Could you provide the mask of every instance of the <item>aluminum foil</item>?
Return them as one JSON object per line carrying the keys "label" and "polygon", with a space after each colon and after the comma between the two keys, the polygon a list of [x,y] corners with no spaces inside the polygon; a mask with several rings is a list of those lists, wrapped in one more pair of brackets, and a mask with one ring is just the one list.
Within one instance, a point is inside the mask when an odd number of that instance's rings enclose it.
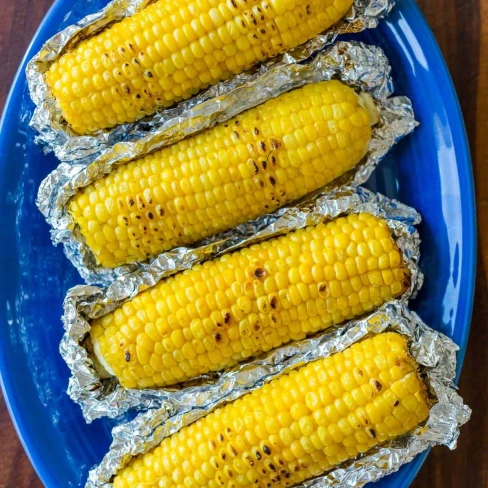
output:
{"label": "aluminum foil", "polygon": [[[356,168],[329,185],[328,190],[343,184],[359,185],[366,181],[380,160],[399,139],[412,131],[416,124],[410,100],[405,97],[392,97],[393,85],[390,75],[391,69],[388,60],[380,48],[357,43],[340,42],[318,54],[312,61],[304,64],[283,64],[268,70],[264,69],[245,83],[234,87],[220,97],[209,99],[159,126],[157,131],[135,142],[118,143],[89,165],[63,163],[42,182],[38,194],[37,205],[52,227],[52,239],[55,244],[63,243],[67,255],[88,283],[109,283],[121,274],[158,265],[158,263],[171,261],[175,255],[188,255],[189,259],[201,243],[196,244],[195,248],[181,248],[160,255],[147,264],[123,266],[114,270],[99,266],[66,208],[67,201],[78,191],[111,171],[114,167],[178,141],[186,136],[224,121],[243,111],[291,89],[322,80],[338,78],[359,90],[368,92],[375,101],[380,113],[380,122],[374,129],[368,153],[362,162]],[[251,224],[260,227],[273,217],[268,216]],[[211,238],[215,244],[225,238],[221,234]]]}
{"label": "aluminum foil", "polygon": [[164,127],[166,123],[182,116],[189,110],[205,101],[219,98],[233,88],[246,83],[254,77],[256,71],[261,72],[279,66],[295,64],[308,58],[313,54],[334,41],[339,34],[358,32],[365,29],[376,27],[380,19],[386,16],[394,5],[394,0],[355,0],[351,9],[341,21],[322,34],[282,56],[274,58],[263,65],[210,88],[190,100],[182,102],[173,108],[162,110],[135,123],[123,124],[111,130],[101,131],[89,136],[80,136],[71,130],[63,116],[45,80],[45,74],[53,63],[66,51],[75,47],[83,40],[95,35],[114,22],[119,21],[143,9],[156,0],[113,0],[102,10],[84,18],[77,23],[68,27],[48,40],[39,52],[28,64],[26,74],[31,97],[37,107],[30,124],[39,134],[36,141],[46,146],[46,150],[53,150],[60,160],[72,163],[92,160],[120,141],[133,141],[150,134],[157,135]]}
{"label": "aluminum foil", "polygon": [[[420,216],[416,211],[400,203],[360,187],[343,187],[313,201],[284,210],[260,230],[250,224],[229,232],[228,239],[206,245],[191,253],[180,254],[178,249],[163,259],[130,274],[121,276],[106,288],[82,285],[72,288],[65,299],[63,321],[66,332],[61,342],[60,351],[71,371],[68,393],[71,398],[80,405],[87,423],[102,416],[117,417],[130,410],[141,410],[164,406],[171,412],[176,407],[205,405],[213,398],[218,398],[230,394],[234,389],[253,381],[254,374],[263,375],[267,368],[280,364],[289,353],[301,344],[279,348],[265,357],[241,365],[224,372],[205,375],[176,387],[161,389],[128,389],[121,386],[115,378],[101,379],[95,368],[84,341],[90,330],[90,320],[107,314],[141,292],[153,286],[160,280],[178,271],[189,268],[196,263],[262,240],[332,219],[345,214],[367,212],[385,219],[392,231],[412,276],[410,288],[401,299],[406,301],[422,286],[423,276],[418,267],[420,241],[415,225],[420,222]],[[303,344],[313,344],[316,338]]]}
{"label": "aluminum foil", "polygon": [[455,375],[457,346],[446,336],[429,328],[414,312],[409,311],[404,303],[395,301],[381,307],[378,311],[360,320],[350,322],[344,327],[311,339],[292,344],[274,353],[259,363],[253,364],[241,372],[242,378],[234,382],[234,386],[218,395],[208,396],[198,403],[198,408],[189,409],[187,404],[173,402],[170,409],[166,406],[143,413],[130,422],[114,428],[112,445],[100,465],[90,471],[86,488],[112,488],[111,478],[135,455],[148,452],[164,439],[218,407],[260,387],[275,378],[307,363],[341,351],[368,336],[389,330],[398,332],[408,338],[409,352],[419,365],[420,374],[425,378],[432,405],[428,421],[408,434],[371,450],[355,459],[340,465],[324,475],[294,486],[310,488],[329,487],[361,487],[396,471],[403,465],[411,461],[416,455],[433,446],[442,444],[455,449],[460,427],[469,420],[471,412],[457,393],[453,382]]}

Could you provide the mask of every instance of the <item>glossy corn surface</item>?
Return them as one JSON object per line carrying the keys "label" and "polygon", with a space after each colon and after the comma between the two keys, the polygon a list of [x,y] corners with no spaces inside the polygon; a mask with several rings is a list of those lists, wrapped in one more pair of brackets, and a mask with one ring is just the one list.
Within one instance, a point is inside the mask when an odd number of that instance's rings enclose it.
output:
{"label": "glossy corn surface", "polygon": [[292,340],[297,340],[364,313],[403,293],[409,285],[409,272],[385,222],[369,214],[352,214],[325,224],[309,227],[290,234],[263,242],[203,264],[163,281],[91,324],[91,338],[98,356],[110,372],[117,377],[122,385],[129,388],[141,388],[172,385],[211,371],[218,371]]}
{"label": "glossy corn surface", "polygon": [[242,114],[219,126],[116,169],[112,173],[88,186],[70,200],[69,211],[100,265],[111,267],[143,260],[180,245],[187,245],[277,209],[325,185],[354,167],[366,153],[371,139],[370,114],[362,105],[362,100],[351,88],[338,81],[327,81],[304,87],[282,95]]}
{"label": "glossy corn surface", "polygon": [[408,354],[406,340],[398,334],[389,332],[372,337],[328,358],[311,363],[217,410],[162,441],[160,445],[147,454],[136,457],[114,478],[114,488],[143,488],[261,487],[290,487],[327,471],[343,461],[353,458],[376,446],[410,431],[428,417],[429,409],[425,387],[416,372],[416,364]]}
{"label": "glossy corn surface", "polygon": [[307,41],[337,22],[347,12],[353,0],[159,0],[138,13],[119,22],[65,54],[53,64],[47,74],[47,81],[67,121],[78,134],[86,134],[136,120],[153,113],[159,108],[169,106],[182,99],[188,98],[204,88],[241,72],[257,63],[282,53]]}

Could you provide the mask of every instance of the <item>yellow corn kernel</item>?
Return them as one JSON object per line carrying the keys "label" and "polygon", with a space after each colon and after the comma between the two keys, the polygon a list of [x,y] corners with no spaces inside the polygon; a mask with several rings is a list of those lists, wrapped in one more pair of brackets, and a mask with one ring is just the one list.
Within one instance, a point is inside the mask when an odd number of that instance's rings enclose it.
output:
{"label": "yellow corn kernel", "polygon": [[296,1],[276,2],[265,0],[220,0],[196,3],[191,0],[159,0],[137,13],[113,25],[97,35],[84,41],[52,64],[47,74],[47,81],[68,123],[78,134],[87,134],[137,120],[158,110],[190,97],[202,89],[241,72],[258,63],[294,48],[322,32],[341,19],[352,4],[352,0],[309,0],[305,3]]}
{"label": "yellow corn kernel", "polygon": [[[67,207],[99,264],[110,267],[143,260],[178,246],[190,244],[275,210],[325,185],[354,167],[366,153],[371,136],[370,115],[362,106],[355,91],[338,81],[334,80],[306,86],[280,96],[242,114],[221,125],[115,169],[112,173],[86,187],[70,200]],[[323,108],[340,105],[345,99],[362,121],[361,126],[355,129],[355,140],[343,150],[348,155],[340,161],[329,143],[343,132],[331,133]],[[373,248],[382,270],[387,269],[390,261],[398,261],[395,249],[386,247],[381,234]],[[314,137],[300,142],[293,134],[309,128]],[[363,242],[357,253],[370,255],[370,247]],[[345,249],[346,238],[335,236],[337,246]],[[306,279],[311,281],[312,277],[308,268]],[[298,276],[303,270],[297,268],[294,272]]]}
{"label": "yellow corn kernel", "polygon": [[[368,268],[350,275],[345,267],[336,266],[349,258],[336,244],[346,238],[354,246],[374,241],[377,227],[388,229],[384,221],[369,214],[352,214],[327,223],[310,227],[260,243],[195,267],[162,281],[91,324],[91,338],[101,362],[127,388],[162,387],[190,379],[202,374],[232,366],[264,351],[268,351],[292,340],[298,340],[363,313],[404,292],[409,284],[409,271],[401,261],[394,270],[398,277],[388,286],[380,274],[371,284]],[[369,295],[379,285],[388,291],[374,302],[365,300],[361,307],[351,307],[343,290],[352,290],[351,280],[360,278],[360,296],[364,290]],[[345,389],[356,381],[363,389],[363,394],[368,400],[377,385],[360,381],[358,372],[348,375],[333,380],[330,393],[340,399]],[[328,256],[328,263],[320,266],[331,268],[320,281],[304,279],[308,272],[298,273],[296,283],[293,268],[317,266],[324,254]],[[365,364],[367,374],[377,376],[383,366],[383,357],[375,362],[366,357]],[[388,371],[393,379],[401,376],[401,365],[394,364],[395,356],[387,356]],[[172,366],[149,375],[147,364]],[[269,296],[263,283],[273,279],[277,289]],[[356,242],[351,241],[351,231],[356,227],[360,230],[355,235]],[[408,384],[403,392],[396,392],[404,398],[408,393]],[[391,247],[398,249],[390,232]],[[346,405],[340,405],[336,407],[348,410]],[[129,336],[124,332],[128,326],[130,330]],[[309,253],[310,259],[302,259]]]}
{"label": "yellow corn kernel", "polygon": [[[191,487],[240,486],[293,486],[329,470],[338,464],[408,432],[425,421],[429,414],[429,406],[425,386],[416,371],[417,365],[408,353],[406,339],[397,333],[387,332],[364,340],[333,356],[310,363],[218,409],[162,441],[160,445],[149,452],[133,458],[113,479],[114,488],[150,488],[187,486]],[[345,375],[353,378],[357,372],[362,380],[376,385],[371,396],[361,405],[353,400],[361,387],[351,381],[337,399],[325,392],[330,388],[332,379]],[[369,375],[364,363],[366,357],[378,358],[384,373],[390,367],[386,358],[392,354],[402,369],[402,377],[390,382],[380,383],[377,377]],[[347,413],[339,413],[334,404],[350,403]],[[405,390],[406,397],[397,397],[392,390]],[[330,418],[325,412],[333,408],[336,414]]]}

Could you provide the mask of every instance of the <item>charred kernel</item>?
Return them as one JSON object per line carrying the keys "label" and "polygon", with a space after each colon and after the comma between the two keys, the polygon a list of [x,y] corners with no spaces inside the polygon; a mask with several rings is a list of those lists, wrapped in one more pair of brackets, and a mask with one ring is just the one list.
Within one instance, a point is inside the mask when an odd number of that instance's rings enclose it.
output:
{"label": "charred kernel", "polygon": [[224,322],[227,326],[228,325],[231,323],[232,318],[230,314],[231,313],[226,312],[224,315]]}
{"label": "charred kernel", "polygon": [[271,451],[269,447],[265,445],[263,447],[263,451],[266,455],[270,455],[271,453]]}
{"label": "charred kernel", "polygon": [[394,407],[398,406],[400,403],[397,399],[393,404]]}
{"label": "charred kernel", "polygon": [[371,379],[371,383],[372,385],[378,392],[381,391],[382,387],[381,383],[375,379]]}
{"label": "charred kernel", "polygon": [[254,272],[254,276],[258,279],[260,279],[264,277],[266,272],[265,271],[265,270],[261,268],[256,268]]}
{"label": "charred kernel", "polygon": [[131,356],[129,351],[126,351],[125,354],[125,360],[126,362],[130,362]]}
{"label": "charred kernel", "polygon": [[377,435],[375,430],[373,429],[369,429],[368,431],[371,437],[372,438],[376,438]]}
{"label": "charred kernel", "polygon": [[249,456],[245,456],[244,458],[247,463],[250,467],[254,467],[255,463],[253,459]]}
{"label": "charred kernel", "polygon": [[271,308],[275,309],[277,305],[277,300],[276,296],[273,296],[270,300],[270,304]]}

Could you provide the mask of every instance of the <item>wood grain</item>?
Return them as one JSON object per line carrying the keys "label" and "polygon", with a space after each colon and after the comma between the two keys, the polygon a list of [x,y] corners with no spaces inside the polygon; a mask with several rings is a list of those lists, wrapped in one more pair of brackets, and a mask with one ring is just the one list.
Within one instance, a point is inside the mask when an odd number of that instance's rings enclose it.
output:
{"label": "wood grain", "polygon": [[[488,417],[484,414],[488,406],[488,364],[486,350],[488,338],[488,288],[487,284],[488,260],[488,168],[486,161],[488,146],[488,0],[420,0],[419,3],[437,39],[451,72],[459,96],[471,147],[477,193],[479,240],[477,286],[471,334],[460,384],[463,397],[473,409],[473,418],[463,429],[457,450],[451,452],[445,448],[434,449],[411,488],[488,488],[488,450],[486,442],[488,435]],[[45,13],[51,4],[51,0],[0,0],[0,58],[2,62],[0,73],[0,109],[2,108],[13,76],[31,38]],[[0,488],[42,488],[42,484],[33,470],[19,442],[2,399],[0,397],[0,431],[2,435],[0,446]]]}

